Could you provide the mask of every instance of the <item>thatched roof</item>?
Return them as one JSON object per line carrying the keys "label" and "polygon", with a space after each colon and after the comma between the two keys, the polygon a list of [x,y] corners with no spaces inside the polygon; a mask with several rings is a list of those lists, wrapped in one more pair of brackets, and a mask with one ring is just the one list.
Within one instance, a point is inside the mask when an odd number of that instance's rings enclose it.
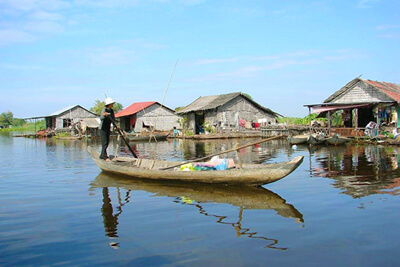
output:
{"label": "thatched roof", "polygon": [[187,106],[177,111],[177,114],[182,114],[199,111],[213,110],[221,106],[238,97],[242,97],[253,104],[253,105],[267,113],[271,114],[276,117],[283,116],[269,109],[262,106],[244,94],[240,92],[236,92],[234,93],[208,96],[200,97],[193,102]]}

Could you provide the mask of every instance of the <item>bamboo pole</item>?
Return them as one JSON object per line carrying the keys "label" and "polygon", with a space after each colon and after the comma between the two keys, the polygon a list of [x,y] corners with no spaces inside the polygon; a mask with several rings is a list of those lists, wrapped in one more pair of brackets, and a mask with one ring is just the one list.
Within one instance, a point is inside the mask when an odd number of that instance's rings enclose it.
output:
{"label": "bamboo pole", "polygon": [[160,170],[165,170],[173,168],[189,163],[201,161],[212,157],[215,156],[228,153],[230,152],[237,151],[243,148],[254,145],[269,141],[283,137],[285,135],[280,135],[276,136],[264,139],[260,141],[248,144],[221,152],[217,153],[211,155],[196,159],[192,160],[190,160],[171,166],[158,169]]}
{"label": "bamboo pole", "polygon": [[[165,98],[166,95],[171,81],[176,67],[178,63],[178,61],[177,60],[175,64],[169,80],[163,97],[159,110],[158,114],[157,114],[154,127],[151,132],[151,135],[152,135],[155,129],[157,124],[158,118],[161,112]],[[155,135],[154,138],[156,141]],[[149,141],[151,140],[151,136],[150,139]]]}
{"label": "bamboo pole", "polygon": [[123,140],[134,157],[137,158],[137,156],[135,152],[133,150],[129,144],[129,143],[125,138],[123,134],[119,128],[114,120],[110,117],[109,118],[110,120]]}

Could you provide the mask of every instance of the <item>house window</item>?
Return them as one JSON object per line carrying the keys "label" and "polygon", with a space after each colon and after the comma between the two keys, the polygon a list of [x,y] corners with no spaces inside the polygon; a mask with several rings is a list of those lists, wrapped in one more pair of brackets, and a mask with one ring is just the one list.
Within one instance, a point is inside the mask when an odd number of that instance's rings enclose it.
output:
{"label": "house window", "polygon": [[63,128],[66,128],[72,125],[72,120],[70,119],[63,119]]}

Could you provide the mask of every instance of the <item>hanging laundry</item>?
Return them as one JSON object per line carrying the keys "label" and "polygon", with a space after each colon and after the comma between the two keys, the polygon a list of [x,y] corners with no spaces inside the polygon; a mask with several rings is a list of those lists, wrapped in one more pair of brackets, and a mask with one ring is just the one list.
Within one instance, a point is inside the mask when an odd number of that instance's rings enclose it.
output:
{"label": "hanging laundry", "polygon": [[246,121],[242,119],[239,118],[239,124],[241,127],[245,127],[246,125]]}

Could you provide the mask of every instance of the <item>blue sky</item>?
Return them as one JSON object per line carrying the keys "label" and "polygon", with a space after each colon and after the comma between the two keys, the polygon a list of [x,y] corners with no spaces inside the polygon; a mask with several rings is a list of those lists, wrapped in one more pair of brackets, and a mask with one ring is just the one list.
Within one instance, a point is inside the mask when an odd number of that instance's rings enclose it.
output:
{"label": "blue sky", "polygon": [[282,0],[278,1],[260,0],[232,1],[216,0],[31,0],[0,0],[0,112],[12,111],[17,118],[46,115],[70,105],[78,104],[90,109],[95,101],[104,99],[104,92],[125,107],[134,102],[157,101],[161,103],[174,66],[178,62],[163,104],[171,108],[187,105],[201,96],[238,92],[247,93],[260,104],[285,116],[302,117],[308,114],[308,109],[302,105],[319,103],[354,78],[362,74],[361,78],[396,83],[400,83],[400,0]]}

